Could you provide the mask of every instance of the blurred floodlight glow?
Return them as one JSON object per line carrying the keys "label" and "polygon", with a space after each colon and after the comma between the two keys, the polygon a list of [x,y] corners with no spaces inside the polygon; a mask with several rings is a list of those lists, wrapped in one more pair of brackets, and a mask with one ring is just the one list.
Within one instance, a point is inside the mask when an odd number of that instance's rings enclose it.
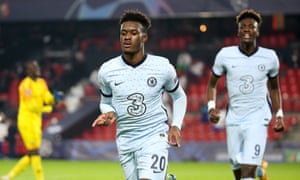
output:
{"label": "blurred floodlight glow", "polygon": [[205,24],[201,24],[199,27],[200,32],[206,32],[207,30],[207,26]]}

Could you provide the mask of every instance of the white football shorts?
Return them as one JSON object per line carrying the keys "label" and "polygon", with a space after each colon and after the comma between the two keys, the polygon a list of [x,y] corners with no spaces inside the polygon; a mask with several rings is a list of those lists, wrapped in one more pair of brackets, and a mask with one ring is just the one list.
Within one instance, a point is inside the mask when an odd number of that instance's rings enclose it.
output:
{"label": "white football shorts", "polygon": [[268,125],[260,124],[248,124],[246,125],[229,125],[226,127],[227,137],[227,145],[228,153],[231,165],[232,165],[232,169],[236,169],[240,168],[240,164],[260,165],[265,151],[267,140]]}
{"label": "white football shorts", "polygon": [[166,133],[161,133],[151,137],[144,143],[142,145],[139,149],[134,152],[132,152],[125,154],[119,154],[120,162],[127,180],[138,180],[142,178],[148,179],[159,180],[164,180],[166,175],[168,164],[168,149],[169,147],[167,135]]}

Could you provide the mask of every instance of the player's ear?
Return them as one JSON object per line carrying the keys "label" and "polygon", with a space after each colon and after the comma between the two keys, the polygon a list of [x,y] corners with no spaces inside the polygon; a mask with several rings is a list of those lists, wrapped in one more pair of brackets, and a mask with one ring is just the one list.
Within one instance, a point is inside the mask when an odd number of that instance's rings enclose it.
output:
{"label": "player's ear", "polygon": [[240,37],[240,32],[238,28],[237,34],[236,32],[237,37]]}
{"label": "player's ear", "polygon": [[143,33],[142,39],[144,43],[148,40],[148,34],[147,33]]}
{"label": "player's ear", "polygon": [[260,35],[259,29],[256,34],[257,37],[261,36]]}
{"label": "player's ear", "polygon": [[236,34],[238,38],[240,35],[240,23],[237,24],[237,29]]}
{"label": "player's ear", "polygon": [[260,35],[260,27],[262,27],[258,24],[256,28],[256,37],[259,37]]}

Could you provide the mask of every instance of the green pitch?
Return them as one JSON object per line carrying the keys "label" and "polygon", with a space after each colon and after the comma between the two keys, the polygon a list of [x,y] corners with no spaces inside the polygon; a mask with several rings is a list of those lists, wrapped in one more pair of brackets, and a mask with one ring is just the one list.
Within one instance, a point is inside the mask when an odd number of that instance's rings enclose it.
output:
{"label": "green pitch", "polygon": [[[94,161],[80,161],[58,160],[53,160],[43,159],[43,165],[45,173],[45,180],[115,180],[124,180],[121,168],[118,162]],[[232,180],[233,176],[230,167],[228,163],[215,163],[193,162],[170,162],[169,169],[168,171],[175,174],[178,180],[215,180],[219,179],[226,180]],[[300,163],[270,163],[268,171],[271,180],[282,180],[291,179],[293,180],[300,179]],[[15,160],[0,160],[0,174],[1,176],[7,172],[17,161]],[[13,180],[25,180],[34,179],[31,167],[29,167],[16,178]]]}

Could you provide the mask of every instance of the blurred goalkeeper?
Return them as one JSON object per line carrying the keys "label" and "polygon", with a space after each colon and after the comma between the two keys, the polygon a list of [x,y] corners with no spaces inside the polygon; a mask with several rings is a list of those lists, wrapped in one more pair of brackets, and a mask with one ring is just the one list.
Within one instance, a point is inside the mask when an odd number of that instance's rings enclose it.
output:
{"label": "blurred goalkeeper", "polygon": [[26,63],[26,76],[21,82],[19,86],[19,100],[18,125],[18,129],[27,150],[27,154],[23,156],[11,170],[7,175],[2,177],[2,180],[11,180],[27,167],[31,164],[36,180],[44,180],[44,175],[41,161],[41,157],[39,151],[41,145],[42,137],[42,113],[50,113],[52,110],[55,103],[55,99],[53,94],[49,90],[46,81],[40,77],[41,74],[39,65],[36,60],[31,60]]}

